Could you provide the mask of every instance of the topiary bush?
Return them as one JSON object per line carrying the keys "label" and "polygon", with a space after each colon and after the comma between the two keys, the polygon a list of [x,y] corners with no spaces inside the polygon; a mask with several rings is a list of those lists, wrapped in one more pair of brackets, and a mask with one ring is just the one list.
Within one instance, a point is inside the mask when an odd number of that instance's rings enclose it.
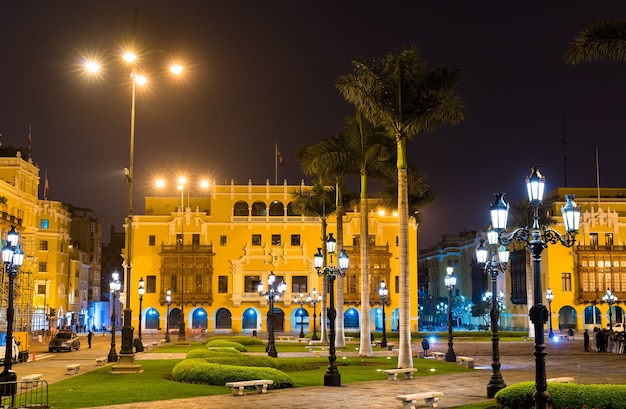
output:
{"label": "topiary bush", "polygon": [[233,349],[223,349],[211,350],[197,349],[188,352],[185,358],[199,358],[204,360],[207,362],[241,366],[264,367],[279,368],[279,364],[277,359],[267,356],[245,355]]}
{"label": "topiary bush", "polygon": [[288,375],[274,368],[262,367],[250,367],[227,365],[206,362],[205,360],[198,358],[186,359],[180,362],[173,368],[172,377],[179,382],[192,383],[201,383],[205,384],[223,386],[228,382],[258,379],[271,379],[274,383],[268,387],[274,389],[293,387],[294,383],[293,379]]}
{"label": "topiary bush", "polygon": [[246,336],[235,336],[224,335],[220,336],[213,336],[208,339],[209,342],[215,340],[224,340],[238,343],[245,346],[258,345],[263,345],[263,341],[257,338]]}
{"label": "topiary bush", "polygon": [[233,348],[241,352],[247,352],[247,348],[243,345],[237,342],[225,340],[217,339],[208,341],[205,345],[206,348]]}
{"label": "topiary bush", "polygon": [[[556,409],[592,408],[597,409],[626,409],[626,400],[622,397],[626,395],[626,385],[604,384],[583,384],[557,383],[548,383],[548,392],[550,396],[548,404],[551,408]],[[517,384],[509,386],[499,391],[494,397],[499,407],[507,409],[523,409],[534,407],[534,401],[533,397],[535,390],[535,386],[534,382],[522,382]]]}

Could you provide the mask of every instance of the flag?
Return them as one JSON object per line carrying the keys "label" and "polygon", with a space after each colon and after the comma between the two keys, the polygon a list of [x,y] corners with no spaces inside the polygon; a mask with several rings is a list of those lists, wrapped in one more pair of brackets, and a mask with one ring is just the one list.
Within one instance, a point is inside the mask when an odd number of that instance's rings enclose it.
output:
{"label": "flag", "polygon": [[279,149],[278,145],[276,143],[276,159],[279,164],[284,167],[285,165],[284,160]]}
{"label": "flag", "polygon": [[47,168],[45,172],[44,190],[44,200],[48,200],[47,199],[49,188],[49,184],[48,179]]}
{"label": "flag", "polygon": [[31,126],[29,123],[28,145],[28,155],[29,159],[32,159],[32,141],[31,130]]}

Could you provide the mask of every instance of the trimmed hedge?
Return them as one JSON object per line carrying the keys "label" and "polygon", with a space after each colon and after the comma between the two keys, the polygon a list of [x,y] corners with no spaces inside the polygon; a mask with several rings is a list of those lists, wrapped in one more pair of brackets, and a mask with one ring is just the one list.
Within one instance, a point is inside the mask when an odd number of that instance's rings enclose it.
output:
{"label": "trimmed hedge", "polygon": [[[552,409],[574,409],[578,408],[611,409],[626,409],[626,385],[607,384],[581,384],[559,383],[548,383],[548,392],[550,396],[548,404]],[[499,407],[507,409],[524,409],[534,407],[534,398],[535,386],[534,382],[523,382],[506,387],[495,394],[495,399]]]}
{"label": "trimmed hedge", "polygon": [[233,348],[241,352],[247,352],[247,348],[243,345],[237,342],[226,340],[217,339],[208,341],[205,345],[206,348]]}
{"label": "trimmed hedge", "polygon": [[268,356],[244,355],[233,349],[223,350],[211,350],[197,349],[188,352],[186,355],[186,359],[197,358],[205,360],[206,362],[240,366],[261,367],[279,368],[279,364],[277,359]]}
{"label": "trimmed hedge", "polygon": [[290,376],[274,368],[262,367],[250,367],[227,365],[206,362],[205,360],[198,358],[193,358],[181,361],[173,368],[172,375],[174,379],[180,382],[191,383],[202,383],[212,385],[224,386],[226,382],[251,380],[256,379],[271,379],[274,383],[269,388],[274,389],[294,387],[294,381]]}
{"label": "trimmed hedge", "polygon": [[238,343],[245,346],[256,345],[263,345],[263,341],[257,338],[246,336],[233,336],[225,335],[219,336],[212,336],[207,340],[210,342],[216,340],[224,340]]}

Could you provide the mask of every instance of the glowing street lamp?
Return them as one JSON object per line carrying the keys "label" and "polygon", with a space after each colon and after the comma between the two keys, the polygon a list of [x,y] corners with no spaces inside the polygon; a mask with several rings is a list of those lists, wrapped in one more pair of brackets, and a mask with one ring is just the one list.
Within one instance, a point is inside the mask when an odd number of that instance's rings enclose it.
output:
{"label": "glowing street lamp", "polygon": [[276,277],[274,273],[270,272],[268,279],[268,290],[264,291],[264,286],[262,280],[258,284],[258,292],[260,296],[265,296],[269,303],[269,308],[267,316],[268,340],[267,350],[268,356],[277,357],[277,351],[275,347],[274,326],[274,302],[278,300],[286,291],[286,284],[283,280],[278,286],[274,286]]}
{"label": "glowing street lamp", "polygon": [[549,319],[548,317],[549,323],[549,339],[552,340],[554,336],[552,322],[552,316],[551,303],[554,298],[554,294],[550,288],[549,287],[546,291],[546,300],[548,301],[549,307],[548,305],[549,315]]}
{"label": "glowing street lamp", "polygon": [[165,342],[170,344],[169,323],[170,306],[171,302],[171,290],[168,289],[166,293],[167,312],[166,315],[166,325]]}
{"label": "glowing street lamp", "polygon": [[381,299],[382,315],[382,331],[383,333],[381,343],[381,347],[385,348],[387,347],[386,330],[386,318],[385,309],[386,301],[388,294],[388,289],[384,280],[382,280],[380,284],[379,290],[379,294]]}
{"label": "glowing street lamp", "polygon": [[308,301],[304,297],[302,293],[298,296],[294,296],[294,303],[299,305],[299,309],[297,311],[300,315],[300,332],[299,336],[300,338],[304,338],[305,337],[304,330],[303,331],[304,325],[303,317],[304,309],[301,307]]}
{"label": "glowing street lamp", "polygon": [[453,267],[449,266],[447,268],[447,273],[444,280],[445,281],[445,285],[448,291],[448,307],[447,305],[448,313],[448,349],[445,356],[445,362],[456,362],[456,356],[453,348],[452,325],[453,322],[452,317],[452,293],[456,285],[457,281],[456,277],[453,273]]}
{"label": "glowing street lamp", "polygon": [[142,331],[142,305],[143,297],[145,293],[144,280],[142,276],[139,281],[138,293],[139,295],[139,317],[138,334],[138,338],[139,342],[137,343],[135,348],[137,352],[143,352],[143,347],[141,331]]}
{"label": "glowing street lamp", "polygon": [[320,302],[322,301],[322,296],[318,293],[316,289],[314,288],[307,298],[307,302],[311,304],[313,307],[313,334],[311,339],[314,340],[319,340],[319,337],[317,336],[316,329],[317,320],[316,309],[316,305]]}
{"label": "glowing street lamp", "polygon": [[616,295],[612,293],[612,291],[608,287],[605,293],[602,298],[602,302],[607,302],[609,307],[608,309],[609,319],[609,327],[611,331],[612,329],[612,304],[616,302],[617,302],[618,299]]}
{"label": "glowing street lamp", "polygon": [[112,297],[112,304],[111,327],[111,347],[108,356],[108,362],[118,362],[118,356],[116,350],[115,336],[116,332],[116,322],[117,318],[116,313],[116,306],[117,302],[116,300],[121,288],[121,283],[119,279],[119,272],[112,272],[112,280],[109,284]]}

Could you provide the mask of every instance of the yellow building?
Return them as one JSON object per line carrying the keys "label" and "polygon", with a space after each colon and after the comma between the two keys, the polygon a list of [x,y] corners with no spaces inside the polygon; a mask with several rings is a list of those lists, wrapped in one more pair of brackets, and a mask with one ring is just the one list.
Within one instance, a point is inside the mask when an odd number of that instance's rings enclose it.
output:
{"label": "yellow building", "polygon": [[[259,280],[266,285],[270,272],[275,272],[277,284],[285,280],[287,291],[275,304],[275,331],[300,332],[301,318],[307,334],[312,331],[313,306],[305,304],[302,316],[293,298],[301,294],[305,297],[314,290],[322,292],[322,282],[313,265],[313,256],[323,244],[320,219],[297,214],[292,207],[292,192],[311,188],[304,185],[254,185],[250,182],[245,185],[210,185],[209,191],[200,193],[191,188],[171,196],[145,197],[145,215],[133,215],[131,249],[132,273],[131,294],[134,327],[138,325],[139,303],[137,288],[140,277],[146,281],[142,307],[142,333],[176,333],[181,315],[185,320],[188,335],[205,330],[216,333],[249,333],[267,330],[265,319],[269,302],[256,291]],[[369,227],[370,259],[370,313],[372,330],[382,327],[378,285],[382,279],[388,284],[389,294],[386,312],[388,331],[396,331],[398,326],[397,219],[393,214],[370,209]],[[360,302],[359,241],[360,218],[357,210],[349,209],[344,219],[344,248],[351,259],[344,279],[345,296],[344,313],[346,331],[358,331]],[[412,330],[417,330],[417,227],[413,224],[410,228],[410,267],[415,273],[410,281],[415,294],[411,307]],[[167,311],[166,294],[171,289],[170,320],[166,322]],[[335,218],[330,216],[327,232],[336,234]],[[321,303],[315,311],[319,320]],[[320,331],[319,321],[315,328]]]}

